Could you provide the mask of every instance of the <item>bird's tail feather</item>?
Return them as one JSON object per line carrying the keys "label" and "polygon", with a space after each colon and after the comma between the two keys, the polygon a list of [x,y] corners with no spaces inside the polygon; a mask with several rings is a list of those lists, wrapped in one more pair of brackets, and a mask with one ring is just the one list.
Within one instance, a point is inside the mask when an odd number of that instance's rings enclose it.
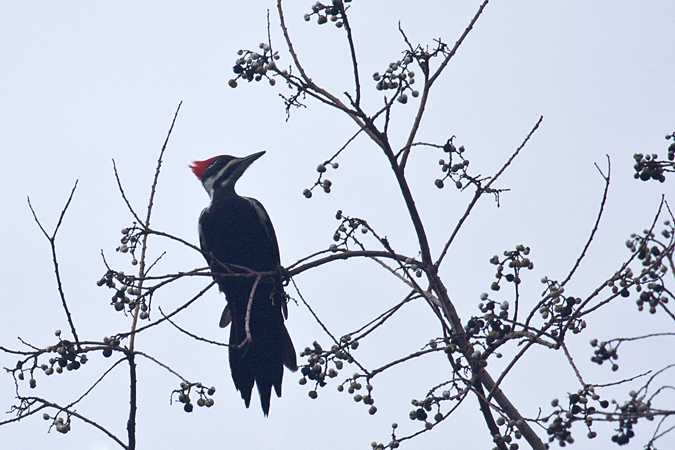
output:
{"label": "bird's tail feather", "polygon": [[291,339],[285,326],[279,310],[275,310],[274,314],[266,320],[256,320],[249,324],[252,340],[241,348],[237,347],[246,339],[245,322],[245,315],[235,313],[231,325],[229,356],[230,366],[233,380],[247,407],[249,407],[253,385],[257,386],[263,411],[265,415],[269,414],[271,391],[273,386],[277,396],[281,397],[281,390],[284,365],[293,371],[297,370],[297,365],[295,352]]}

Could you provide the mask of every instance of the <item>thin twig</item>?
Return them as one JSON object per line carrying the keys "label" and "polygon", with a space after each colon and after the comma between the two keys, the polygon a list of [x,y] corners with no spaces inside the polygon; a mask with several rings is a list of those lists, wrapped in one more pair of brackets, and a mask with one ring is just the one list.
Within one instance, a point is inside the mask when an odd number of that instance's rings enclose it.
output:
{"label": "thin twig", "polygon": [[[328,336],[332,339],[335,344],[339,346],[341,345],[337,338],[332,334],[314,311],[309,304],[304,298],[298,288],[293,278],[290,279],[298,295],[305,306],[306,306],[310,313]],[[362,365],[352,356],[353,363],[357,365],[363,372],[367,374],[369,373],[366,368]]]}
{"label": "thin twig", "polygon": [[355,340],[359,340],[366,336],[377,328],[382,325],[390,318],[405,304],[416,298],[422,297],[414,289],[401,301],[364,325],[349,334],[353,336],[357,335],[363,331],[363,334],[352,338]]}
{"label": "thin twig", "polygon": [[126,360],[126,358],[121,358],[111,365],[87,390],[87,391],[82,394],[78,399],[68,404],[65,408],[69,408],[75,405],[85,398],[88,394],[92,392],[97,385],[118,365],[122,362]]}
{"label": "thin twig", "polygon": [[241,343],[237,344],[236,348],[240,349],[253,341],[250,329],[250,323],[252,307],[257,287],[261,279],[261,275],[258,275],[255,280],[252,286],[248,301],[245,317],[245,339]]}
{"label": "thin twig", "polygon": [[138,223],[141,225],[142,221],[133,208],[124,191],[120,177],[117,169],[115,160],[112,158],[113,167],[115,176],[119,191],[126,205],[130,212]]}
{"label": "thin twig", "polygon": [[152,361],[159,366],[163,368],[183,381],[187,383],[189,381],[178,373],[172,369],[167,365],[158,360],[152,356],[143,352],[135,351],[134,354],[142,356]]}
{"label": "thin twig", "polygon": [[[415,119],[406,143],[408,150],[414,140],[420,125],[428,99],[429,92],[433,84],[446,67],[472,29],[490,0],[485,0],[481,5],[465,30],[432,76],[428,78],[428,73],[424,73],[425,77],[425,83],[420,97],[420,101]],[[409,153],[409,150],[403,153],[400,166],[404,171]],[[399,23],[399,30],[402,31]]]}
{"label": "thin twig", "polygon": [[[137,334],[147,329],[160,324],[161,323],[177,314],[181,311],[185,309],[201,297],[212,287],[216,284],[216,281],[212,281],[197,294],[184,304],[179,307],[169,314],[164,317],[144,326],[140,327],[133,331],[133,333]],[[119,335],[121,338],[128,337],[132,332],[120,333]]]}
{"label": "thin twig", "polygon": [[541,124],[543,120],[543,114],[538,120],[535,125],[528,134],[521,144],[511,156],[501,169],[493,176],[485,187],[485,189],[490,188],[493,183],[497,180],[510,165],[520,152],[525,146]]}
{"label": "thin twig", "polygon": [[53,264],[57,283],[57,287],[68,322],[75,342],[79,350],[80,346],[79,338],[76,331],[73,319],[68,307],[63,287],[57,258],[55,241],[57,233],[61,225],[66,212],[73,198],[77,186],[78,180],[76,180],[68,199],[60,215],[56,226],[52,235],[50,236],[46,231],[40,222],[32,205],[29,197],[27,198],[29,207],[37,224],[49,241],[52,253]]}
{"label": "thin twig", "polygon": [[649,375],[649,374],[653,372],[650,370],[649,371],[636,375],[632,377],[613,382],[602,384],[593,384],[594,387],[597,387],[602,388],[615,386],[627,383],[639,378]]}
{"label": "thin twig", "polygon": [[360,109],[361,89],[356,52],[353,40],[352,30],[346,13],[346,9],[343,2],[341,2],[343,22],[346,31],[352,64],[354,79],[356,100],[352,103],[355,108]]}
{"label": "thin twig", "polygon": [[609,190],[611,171],[611,163],[609,155],[606,155],[607,159],[607,174],[606,176],[596,164],[595,165],[605,182],[605,185],[601,202],[594,226],[586,243],[581,253],[566,278],[560,284],[561,287],[565,286],[570,280],[584,258],[591,244],[598,229],[601,218],[602,218]]}
{"label": "thin twig", "polygon": [[561,346],[566,356],[568,361],[581,385],[586,387],[586,384],[580,372],[576,366],[572,357],[564,341],[561,341]]}
{"label": "thin twig", "polygon": [[[146,220],[143,223],[144,229],[149,229],[155,194],[164,154],[183,101],[181,101],[178,106],[173,118],[172,122],[161,150],[159,155],[151,189],[147,210]],[[139,269],[138,286],[139,291],[142,290],[142,286],[146,272],[145,268],[146,264],[146,258],[148,235],[147,233],[143,235]],[[135,331],[137,326],[140,309],[140,301],[134,312],[134,316],[131,328],[129,348],[132,352],[134,351],[135,335]]]}
{"label": "thin twig", "polygon": [[[472,390],[468,389],[464,390],[457,394],[457,402],[448,412],[443,415],[443,420],[444,420],[456,411],[463,402],[468,396],[467,394]],[[432,426],[428,428],[426,426],[419,430],[409,435],[402,437],[397,437],[397,442],[401,442],[403,441],[412,439],[416,437],[433,429],[438,422],[435,424],[431,422],[426,422],[432,424]]]}
{"label": "thin twig", "polygon": [[159,311],[165,319],[172,325],[180,331],[185,334],[196,340],[204,342],[215,345],[228,347],[230,345],[223,343],[219,342],[210,340],[196,335],[186,330],[179,326],[165,315],[159,306]]}
{"label": "thin twig", "polygon": [[492,387],[488,391],[487,401],[491,401],[489,400],[492,399],[494,391],[499,387],[506,376],[515,365],[516,363],[535,342],[534,340],[529,340],[525,345],[511,360],[507,366],[502,372]]}
{"label": "thin twig", "polygon": [[[570,320],[587,315],[607,304],[620,295],[620,291],[611,295],[606,299],[587,309],[583,310],[586,306],[608,286],[607,282],[604,282],[594,290],[577,308]],[[666,253],[662,253],[658,258],[656,258],[650,266],[644,268],[641,273],[637,278],[639,279],[646,274],[655,269],[659,266]],[[648,231],[652,233],[657,223],[663,208],[665,200],[665,196],[662,196],[660,205]],[[621,266],[617,273],[623,273],[637,256],[639,252],[634,252]],[[533,316],[540,305],[537,305],[532,311],[528,319]],[[540,304],[544,301],[543,299]]]}
{"label": "thin twig", "polygon": [[449,248],[480,197],[485,193],[492,192],[491,185],[497,180],[525,146],[531,137],[538,128],[543,120],[543,115],[539,119],[523,141],[502,167],[490,180],[486,186],[477,188],[473,198],[467,207],[462,217],[461,217],[443,248],[439,257],[434,264],[437,269],[439,267]]}
{"label": "thin twig", "polygon": [[295,276],[309,269],[337,260],[345,260],[354,257],[367,257],[373,259],[380,257],[383,258],[398,259],[402,261],[405,261],[407,257],[403,255],[393,254],[387,251],[363,250],[353,250],[345,251],[338,250],[337,252],[330,255],[298,266],[297,262],[290,266],[289,273],[290,276]]}
{"label": "thin twig", "polygon": [[675,425],[674,425],[659,433],[660,427],[668,417],[668,415],[664,415],[656,428],[652,437],[649,441],[644,447],[646,449],[650,449],[654,448],[653,445],[654,442],[674,430],[675,430]]}
{"label": "thin twig", "polygon": [[16,422],[45,408],[53,408],[57,410],[65,412],[69,416],[75,417],[92,426],[105,434],[124,449],[129,450],[129,447],[116,436],[98,423],[76,412],[58,404],[39,397],[26,397],[21,399],[27,402],[37,402],[41,404],[39,407],[22,416],[16,417],[6,421],[0,422],[0,426],[11,422]]}
{"label": "thin twig", "polygon": [[290,280],[294,287],[298,295],[305,306],[306,306],[310,313],[321,327],[328,336],[332,339],[334,343],[338,345],[340,344],[338,340],[328,329],[319,318],[308,303],[306,301],[300,292],[298,287],[293,278],[290,279]]}
{"label": "thin twig", "polygon": [[390,362],[378,368],[373,370],[368,373],[369,377],[371,378],[380,373],[394,366],[412,359],[426,354],[435,352],[444,351],[444,347],[438,347],[436,348],[431,348],[424,350],[418,351],[410,354],[406,356]]}

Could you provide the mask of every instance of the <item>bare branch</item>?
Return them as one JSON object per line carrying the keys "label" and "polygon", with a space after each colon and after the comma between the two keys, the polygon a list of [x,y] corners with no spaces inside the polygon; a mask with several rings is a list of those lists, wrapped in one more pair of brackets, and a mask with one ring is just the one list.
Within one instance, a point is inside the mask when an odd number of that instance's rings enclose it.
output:
{"label": "bare branch", "polygon": [[68,404],[65,408],[70,408],[78,403],[94,390],[95,387],[116,367],[122,362],[126,360],[126,358],[120,358],[107,369],[80,397],[76,400]]}
{"label": "bare branch", "polygon": [[98,423],[84,416],[73,410],[42,398],[38,397],[25,397],[23,400],[30,403],[34,403],[36,402],[40,404],[36,409],[32,410],[25,415],[8,420],[0,422],[0,426],[12,422],[17,422],[28,416],[36,413],[45,408],[53,408],[59,411],[65,412],[69,416],[75,417],[92,426],[102,432],[119,445],[126,450],[131,448],[123,442],[116,436]]}
{"label": "bare branch", "polygon": [[[469,24],[433,75],[429,77],[428,69],[424,70],[425,82],[421,95],[417,113],[405,146],[409,149],[414,140],[420,125],[428,99],[429,92],[433,84],[446,67],[472,29],[490,0],[485,0],[481,5]],[[401,170],[404,170],[409,153],[407,149],[402,156],[400,166]],[[403,33],[399,23],[399,30]]]}
{"label": "bare branch", "polygon": [[130,202],[126,196],[126,194],[123,188],[121,180],[117,169],[115,159],[112,160],[114,172],[118,188],[127,207],[132,215],[139,224],[143,223],[142,221],[133,208]]}
{"label": "bare branch", "polygon": [[430,348],[425,350],[421,350],[395,360],[388,363],[378,368],[368,372],[368,376],[371,378],[380,373],[381,373],[389,368],[417,357],[427,354],[442,351],[445,349],[442,347],[438,347],[436,348]]}
{"label": "bare branch", "polygon": [[172,317],[177,314],[181,311],[185,309],[197,300],[203,296],[203,294],[216,284],[216,281],[211,281],[208,285],[197,294],[184,304],[179,307],[169,314],[160,319],[156,321],[126,333],[121,333],[119,336],[122,338],[130,336],[132,333],[137,334],[147,329],[157,325]]}
{"label": "bare branch", "polygon": [[343,10],[343,19],[344,27],[346,31],[350,54],[352,61],[352,67],[354,76],[355,92],[356,97],[353,103],[354,108],[360,111],[361,87],[359,77],[359,73],[356,52],[354,45],[352,31],[346,12],[346,8],[344,7],[344,3],[340,2],[340,6]]}
{"label": "bare branch", "polygon": [[328,329],[318,317],[311,307],[306,301],[300,292],[298,287],[293,278],[291,278],[291,282],[293,285],[298,295],[305,306],[306,306],[310,313],[328,336],[332,339],[335,344],[339,345],[339,341]]}
{"label": "bare branch", "polygon": [[250,329],[250,322],[252,306],[254,299],[257,287],[261,279],[261,275],[258,275],[255,280],[252,286],[248,301],[245,318],[245,339],[241,343],[237,344],[236,348],[240,349],[253,341]]}
{"label": "bare branch", "polygon": [[55,242],[57,233],[61,225],[66,212],[71,202],[77,187],[77,179],[66,203],[60,214],[57,224],[52,235],[49,235],[41,224],[32,206],[29,198],[27,199],[30,209],[37,224],[49,241],[52,253],[52,257],[57,283],[57,287],[66,316],[75,342],[78,347],[80,346],[79,339],[77,334],[72,316],[68,307],[62,283],[56,252],[56,244]]}
{"label": "bare branch", "polygon": [[165,315],[159,306],[159,311],[166,320],[178,330],[196,340],[204,342],[215,345],[220,346],[228,347],[230,345],[223,343],[219,342],[210,340],[196,335],[186,330],[179,326]]}
{"label": "bare branch", "polygon": [[352,250],[348,251],[338,249],[338,251],[330,255],[301,265],[297,265],[301,260],[288,267],[290,277],[291,276],[295,276],[309,269],[337,260],[345,260],[353,257],[384,258],[397,259],[402,261],[406,259],[406,256],[392,253],[385,251],[363,250]]}
{"label": "bare branch", "polygon": [[566,285],[572,277],[576,270],[579,266],[592,242],[597,231],[603,214],[606,202],[610,184],[611,166],[609,155],[606,155],[607,159],[607,176],[602,172],[596,164],[596,167],[605,181],[605,186],[602,199],[600,205],[599,212],[598,212],[594,226],[586,243],[580,255],[577,259],[574,265],[565,279],[560,284],[561,287]]}
{"label": "bare branch", "polygon": [[[175,113],[170,127],[159,155],[151,189],[147,210],[146,220],[142,223],[145,229],[149,229],[152,210],[154,203],[154,198],[155,194],[164,154],[179,112],[182,102],[180,102]],[[142,238],[142,245],[139,269],[139,280],[138,289],[141,290],[144,278],[146,274],[146,258],[148,235],[146,232]],[[134,312],[134,316],[131,329],[129,347],[132,352],[134,350],[135,336],[135,332],[137,325],[140,308],[140,301]]]}
{"label": "bare branch", "polygon": [[134,355],[142,356],[158,365],[163,368],[170,373],[174,375],[186,383],[190,381],[188,380],[172,369],[167,365],[158,360],[152,356],[146,353],[138,351],[134,351]]}
{"label": "bare branch", "polygon": [[498,172],[492,177],[485,187],[477,187],[473,197],[462,216],[455,227],[434,265],[437,269],[440,265],[452,243],[479,199],[484,193],[489,193],[493,192],[491,186],[501,175],[521,151],[544,119],[541,115],[539,119],[524,140]]}
{"label": "bare branch", "polygon": [[485,187],[486,190],[491,187],[493,183],[497,180],[510,165],[520,152],[525,146],[530,139],[543,121],[543,116],[540,116],[534,127],[531,130],[521,144],[512,155],[509,159],[499,171],[493,176]]}
{"label": "bare branch", "polygon": [[485,370],[481,370],[478,375],[481,382],[493,396],[499,405],[509,418],[515,421],[516,425],[533,450],[545,450],[547,447],[524,419],[506,396],[496,384]]}
{"label": "bare branch", "polygon": [[564,352],[569,364],[572,368],[575,374],[575,375],[582,386],[586,386],[586,384],[580,372],[576,366],[572,357],[564,341],[562,341],[561,346]]}

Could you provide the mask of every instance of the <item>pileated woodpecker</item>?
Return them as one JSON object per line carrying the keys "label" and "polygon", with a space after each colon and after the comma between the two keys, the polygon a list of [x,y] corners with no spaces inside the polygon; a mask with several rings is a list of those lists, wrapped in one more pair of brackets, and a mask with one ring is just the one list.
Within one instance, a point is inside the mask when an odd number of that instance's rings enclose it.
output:
{"label": "pileated woodpecker", "polygon": [[[199,232],[201,248],[221,291],[225,294],[227,302],[220,321],[220,326],[225,327],[231,323],[229,343],[229,359],[232,378],[248,409],[254,382],[257,386],[264,415],[268,416],[272,386],[280,398],[284,365],[292,371],[297,370],[296,354],[290,337],[284,323],[286,312],[286,298],[281,279],[279,249],[273,226],[262,204],[255,199],[236,195],[235,184],[248,167],[266,152],[262,151],[242,158],[225,155],[218,156],[202,161],[194,161],[190,166],[210,196],[212,202],[202,212],[199,219]],[[272,275],[256,276],[261,272],[276,272]]]}

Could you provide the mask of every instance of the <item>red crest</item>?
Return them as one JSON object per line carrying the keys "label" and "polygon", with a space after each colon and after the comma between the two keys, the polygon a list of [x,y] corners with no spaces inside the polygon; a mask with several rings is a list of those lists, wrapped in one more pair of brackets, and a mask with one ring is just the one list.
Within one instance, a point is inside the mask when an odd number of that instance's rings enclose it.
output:
{"label": "red crest", "polygon": [[200,161],[193,161],[189,166],[198,179],[201,181],[203,180],[203,176],[205,172],[208,168],[219,156],[215,156],[206,160]]}

